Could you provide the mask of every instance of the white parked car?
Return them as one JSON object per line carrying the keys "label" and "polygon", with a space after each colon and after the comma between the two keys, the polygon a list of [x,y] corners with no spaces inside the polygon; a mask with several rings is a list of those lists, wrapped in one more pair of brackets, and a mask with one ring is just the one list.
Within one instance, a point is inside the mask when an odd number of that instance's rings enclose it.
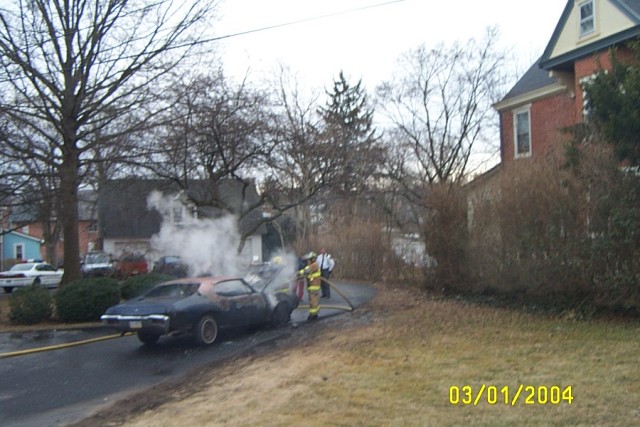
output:
{"label": "white parked car", "polygon": [[41,262],[29,262],[14,265],[9,271],[4,272],[0,272],[0,287],[4,287],[4,292],[9,293],[16,287],[28,286],[34,284],[39,284],[50,288],[59,286],[63,274],[63,270],[59,270],[47,263]]}

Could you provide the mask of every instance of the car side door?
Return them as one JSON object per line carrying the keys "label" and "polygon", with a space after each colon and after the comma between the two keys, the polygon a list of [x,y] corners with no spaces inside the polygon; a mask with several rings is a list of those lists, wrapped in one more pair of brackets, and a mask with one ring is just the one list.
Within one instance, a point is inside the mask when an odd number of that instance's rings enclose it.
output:
{"label": "car side door", "polygon": [[229,279],[217,283],[214,287],[214,292],[229,302],[229,311],[223,315],[228,326],[237,327],[245,327],[255,325],[264,322],[266,316],[267,308],[266,302],[262,294],[257,292],[241,279]]}
{"label": "car side door", "polygon": [[42,285],[54,285],[59,283],[59,279],[61,275],[57,271],[53,266],[46,264],[40,264],[35,267],[37,274],[40,279]]}

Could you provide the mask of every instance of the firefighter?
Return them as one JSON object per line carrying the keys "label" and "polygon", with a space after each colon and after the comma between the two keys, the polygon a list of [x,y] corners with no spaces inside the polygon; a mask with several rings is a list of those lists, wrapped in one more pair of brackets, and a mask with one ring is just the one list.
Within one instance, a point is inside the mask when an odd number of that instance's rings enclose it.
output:
{"label": "firefighter", "polygon": [[301,271],[305,268],[307,264],[307,260],[302,257],[297,257],[297,266],[296,271],[299,272],[295,279],[292,283],[292,293],[298,297],[299,302],[302,302],[304,293],[305,282],[305,278],[300,272]]}
{"label": "firefighter", "polygon": [[316,260],[318,255],[314,252],[310,252],[305,257],[307,264],[305,268],[299,271],[299,275],[305,277],[307,282],[307,289],[309,301],[309,311],[308,320],[317,320],[319,311],[319,297],[321,286],[321,274],[319,266]]}

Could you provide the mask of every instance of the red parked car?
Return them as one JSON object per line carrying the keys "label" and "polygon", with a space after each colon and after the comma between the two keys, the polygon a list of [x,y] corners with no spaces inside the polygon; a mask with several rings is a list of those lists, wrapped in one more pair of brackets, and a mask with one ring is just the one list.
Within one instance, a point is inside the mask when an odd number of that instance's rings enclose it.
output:
{"label": "red parked car", "polygon": [[121,259],[117,262],[116,273],[119,278],[125,279],[131,276],[139,275],[148,273],[148,263],[144,256],[140,255],[126,255]]}

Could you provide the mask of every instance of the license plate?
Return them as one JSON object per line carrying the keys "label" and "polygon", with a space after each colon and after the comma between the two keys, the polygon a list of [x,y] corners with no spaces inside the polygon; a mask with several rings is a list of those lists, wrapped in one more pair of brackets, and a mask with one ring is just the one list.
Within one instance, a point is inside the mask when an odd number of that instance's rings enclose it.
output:
{"label": "license plate", "polygon": [[130,321],[129,324],[130,328],[133,329],[138,329],[142,328],[142,322],[140,321]]}

